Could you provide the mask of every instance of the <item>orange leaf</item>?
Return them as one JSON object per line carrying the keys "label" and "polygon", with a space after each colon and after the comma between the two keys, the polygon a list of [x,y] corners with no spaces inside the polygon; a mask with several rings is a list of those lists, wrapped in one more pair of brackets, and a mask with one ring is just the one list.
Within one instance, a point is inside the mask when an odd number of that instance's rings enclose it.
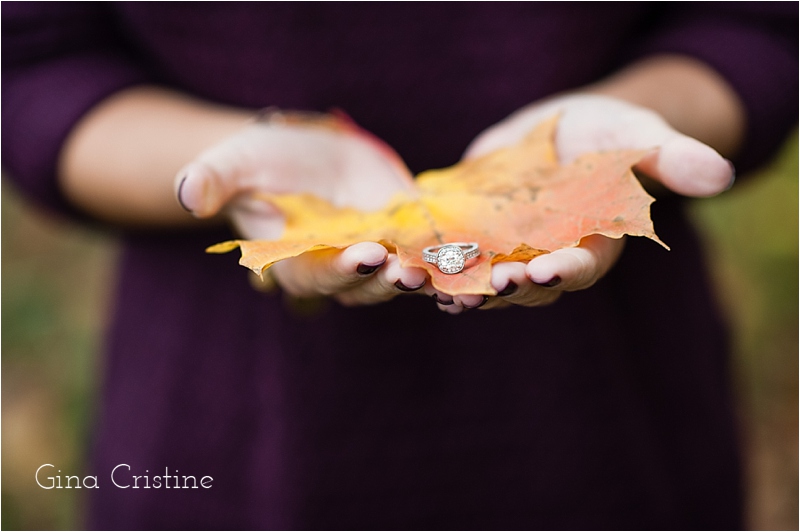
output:
{"label": "orange leaf", "polygon": [[[286,230],[278,241],[230,241],[207,249],[218,254],[241,246],[241,264],[260,274],[277,261],[322,249],[341,248],[362,241],[378,241],[397,254],[403,266],[425,268],[435,288],[447,294],[496,294],[490,283],[492,264],[502,261],[526,262],[539,255],[578,244],[582,238],[596,233],[617,239],[625,235],[644,236],[662,244],[654,232],[648,211],[653,199],[644,190],[630,169],[648,152],[627,150],[586,154],[568,165],[558,165],[553,141],[557,122],[555,118],[542,124],[520,143],[444,169],[425,172],[416,179],[418,195],[397,194],[381,211],[365,212],[350,208],[340,208],[310,194],[261,196],[280,210],[286,218]],[[421,260],[424,247],[448,242],[477,242],[482,253],[461,272],[453,275],[443,274],[435,265]]]}

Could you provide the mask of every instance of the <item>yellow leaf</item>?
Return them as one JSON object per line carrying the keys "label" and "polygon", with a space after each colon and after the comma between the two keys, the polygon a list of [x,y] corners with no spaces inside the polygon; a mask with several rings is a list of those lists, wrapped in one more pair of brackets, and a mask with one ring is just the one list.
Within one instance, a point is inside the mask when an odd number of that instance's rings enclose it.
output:
{"label": "yellow leaf", "polygon": [[[469,294],[496,295],[491,285],[491,265],[500,261],[526,262],[539,255],[578,244],[582,238],[594,234],[617,238],[627,235],[647,237],[663,245],[654,232],[649,212],[653,199],[644,190],[630,169],[648,152],[627,150],[587,154],[566,166],[558,163],[553,141],[557,122],[555,118],[540,125],[520,143],[445,169],[423,172],[416,180],[419,195],[398,194],[381,210],[369,212],[337,207],[311,194],[261,195],[261,200],[271,202],[286,218],[286,228],[280,239],[272,241],[237,240],[211,246],[207,251],[220,254],[241,246],[241,264],[260,274],[277,261],[322,249],[341,248],[363,241],[378,242],[397,254],[403,266],[425,268],[437,289],[450,295]],[[481,255],[470,261],[462,272],[452,275],[443,274],[435,265],[422,260],[422,251],[425,247],[450,242],[478,242]]]}

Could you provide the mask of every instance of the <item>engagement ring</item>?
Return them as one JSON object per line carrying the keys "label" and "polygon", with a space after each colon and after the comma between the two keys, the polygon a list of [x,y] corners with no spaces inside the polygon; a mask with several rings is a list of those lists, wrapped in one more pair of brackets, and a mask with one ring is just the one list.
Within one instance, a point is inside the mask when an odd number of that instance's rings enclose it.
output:
{"label": "engagement ring", "polygon": [[455,274],[461,272],[464,268],[467,260],[474,258],[480,255],[479,245],[474,242],[470,243],[456,242],[426,247],[422,252],[423,261],[436,264],[440,271],[446,274]]}

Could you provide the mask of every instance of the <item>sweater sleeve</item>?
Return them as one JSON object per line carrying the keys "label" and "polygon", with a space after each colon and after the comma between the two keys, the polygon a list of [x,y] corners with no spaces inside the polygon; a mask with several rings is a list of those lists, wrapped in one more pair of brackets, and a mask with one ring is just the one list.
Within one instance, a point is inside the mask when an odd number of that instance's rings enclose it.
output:
{"label": "sweater sleeve", "polygon": [[798,120],[798,4],[794,2],[669,2],[661,19],[634,52],[637,56],[667,53],[687,55],[705,62],[723,76],[738,94],[744,104],[747,122],[744,142],[734,161],[739,172],[748,171],[769,160]]}
{"label": "sweater sleeve", "polygon": [[46,2],[8,2],[2,6],[2,162],[4,176],[14,181],[21,191],[42,206],[73,215],[78,214],[64,197],[59,187],[56,173],[60,149],[72,127],[90,108],[109,95],[126,87],[147,81],[147,74],[133,62],[120,41],[108,6],[104,3]]}

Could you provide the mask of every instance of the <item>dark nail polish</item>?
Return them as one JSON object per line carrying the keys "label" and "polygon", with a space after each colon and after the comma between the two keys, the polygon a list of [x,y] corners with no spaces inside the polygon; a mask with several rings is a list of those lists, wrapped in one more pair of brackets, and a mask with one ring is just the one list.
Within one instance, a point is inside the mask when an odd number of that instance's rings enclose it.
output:
{"label": "dark nail polish", "polygon": [[178,188],[177,195],[177,199],[181,207],[186,211],[192,214],[192,210],[188,208],[185,204],[182,199],[182,189],[187,178],[187,176],[184,176],[181,181]]}
{"label": "dark nail polish", "polygon": [[482,307],[489,300],[488,296],[484,295],[481,302],[478,305],[474,306],[468,306],[464,305],[465,310],[466,309],[476,309]]}
{"label": "dark nail polish", "polygon": [[433,294],[433,299],[438,303],[442,305],[448,306],[453,304],[454,302],[452,299],[448,301],[439,299],[438,295],[437,294]]}
{"label": "dark nail polish", "polygon": [[357,268],[357,273],[364,276],[369,275],[373,273],[379,269],[385,262],[385,260],[373,265],[359,264]]}
{"label": "dark nail polish", "polygon": [[518,289],[518,285],[512,281],[509,281],[508,285],[501,291],[497,295],[503,297],[508,296],[514,294],[517,290]]}
{"label": "dark nail polish", "polygon": [[544,283],[537,283],[534,281],[535,284],[546,287],[551,287],[549,288],[555,287],[561,283],[561,278],[558,276],[554,276],[553,278],[548,281]]}
{"label": "dark nail polish", "polygon": [[396,288],[404,292],[411,292],[416,291],[420,289],[424,286],[424,283],[416,287],[409,287],[407,286],[399,280],[394,283],[394,284]]}

